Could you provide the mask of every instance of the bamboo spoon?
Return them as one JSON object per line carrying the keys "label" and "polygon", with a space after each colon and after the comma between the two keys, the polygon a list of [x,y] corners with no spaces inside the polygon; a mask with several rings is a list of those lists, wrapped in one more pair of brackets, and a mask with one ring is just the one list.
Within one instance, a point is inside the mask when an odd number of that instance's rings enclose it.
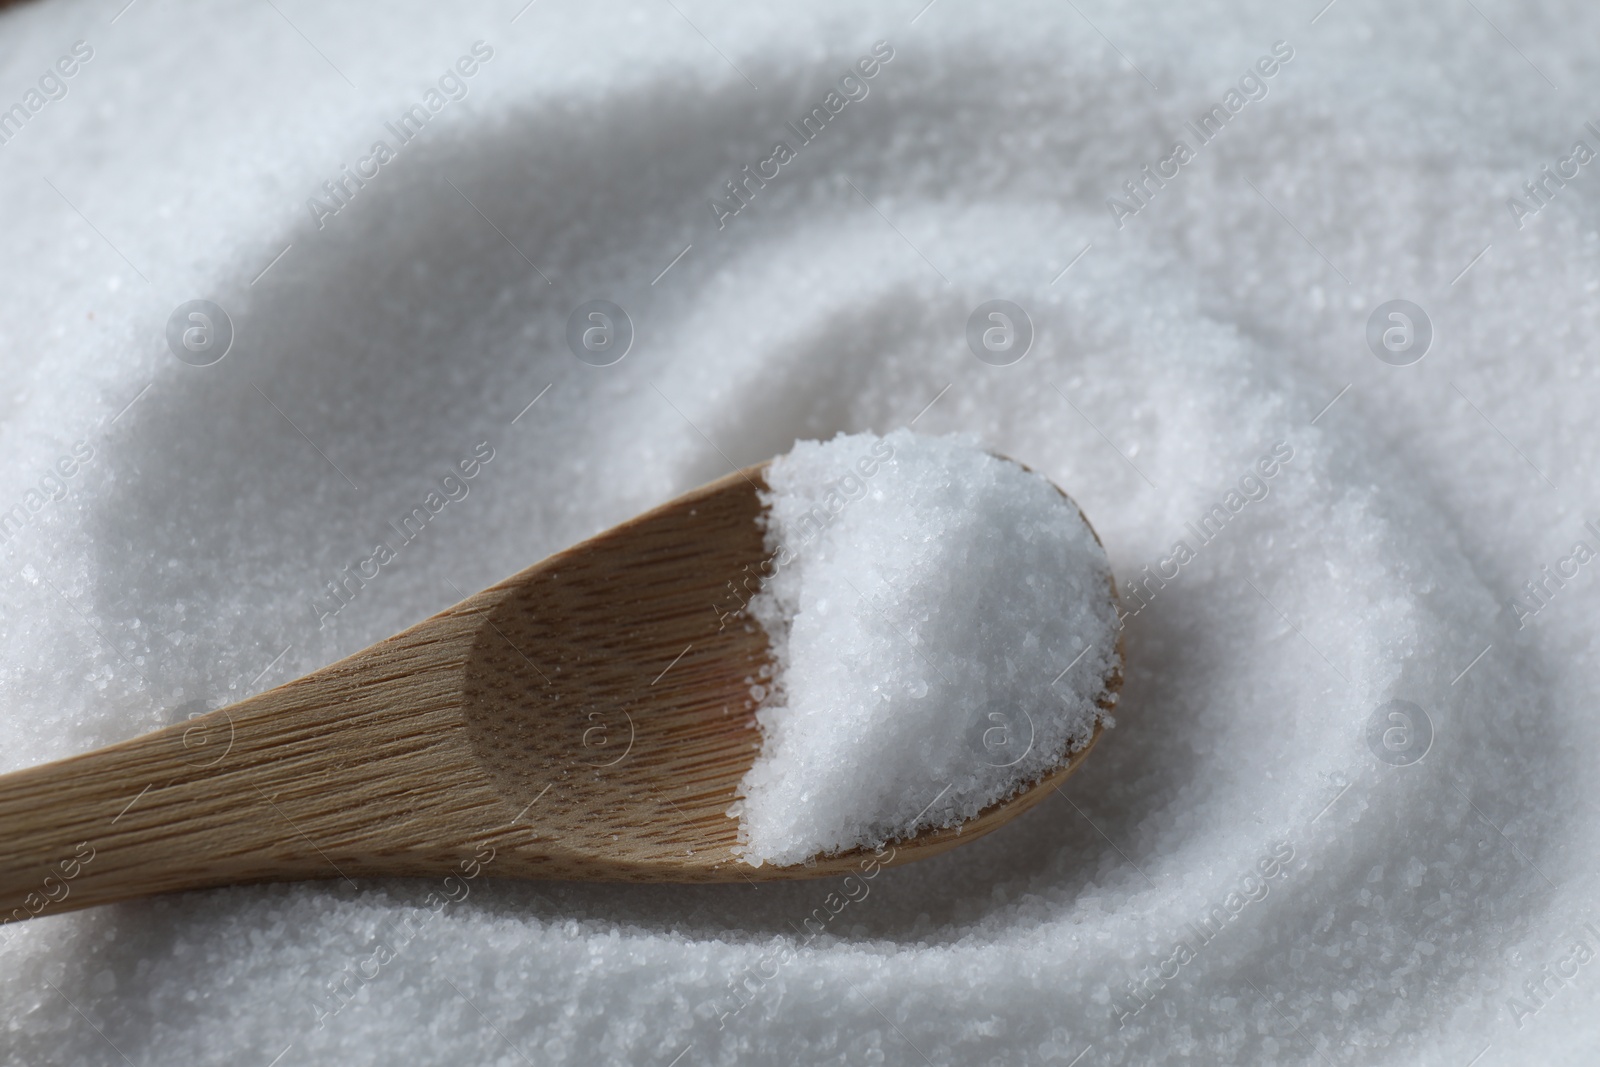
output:
{"label": "bamboo spoon", "polygon": [[[706,882],[814,877],[851,871],[874,854],[852,851],[792,867],[750,867],[735,856],[737,822],[725,814],[760,745],[748,688],[769,654],[760,628],[717,611],[730,581],[764,558],[758,494],[764,465],[737,472],[556,555],[396,635],[314,673],[219,710],[110,747],[0,777],[0,922],[170,891],[237,883],[370,876],[445,876],[485,865],[492,876],[617,881]],[[957,827],[923,832],[893,847],[893,863],[931,856],[988,832],[1043,800],[1088,755],[1087,747],[1034,785]]]}

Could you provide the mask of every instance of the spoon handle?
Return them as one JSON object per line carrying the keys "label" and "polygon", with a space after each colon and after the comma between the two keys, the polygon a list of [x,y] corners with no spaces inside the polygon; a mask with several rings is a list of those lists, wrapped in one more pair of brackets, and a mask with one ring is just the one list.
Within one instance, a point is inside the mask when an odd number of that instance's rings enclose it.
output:
{"label": "spoon handle", "polygon": [[446,613],[315,674],[199,717],[88,753],[0,777],[0,923],[163,892],[245,882],[446,873],[509,823],[499,798],[483,788],[465,740],[457,702],[462,643],[470,640],[471,613]]}
{"label": "spoon handle", "polygon": [[[230,782],[211,760],[227,751],[244,717],[237,706],[88,753],[0,777],[0,835],[6,860],[0,870],[0,921],[11,921],[164,891],[227,881],[250,870],[250,860],[275,854],[286,860],[293,845],[277,824],[245,808],[251,790],[241,781]],[[248,808],[266,807],[258,797]]]}

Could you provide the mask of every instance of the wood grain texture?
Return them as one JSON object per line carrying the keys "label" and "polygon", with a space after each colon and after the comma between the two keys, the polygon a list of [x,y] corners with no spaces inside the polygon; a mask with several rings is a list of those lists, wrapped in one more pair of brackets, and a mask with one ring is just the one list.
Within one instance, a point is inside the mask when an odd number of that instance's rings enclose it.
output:
{"label": "wood grain texture", "polygon": [[[847,853],[795,867],[751,867],[734,857],[737,825],[726,813],[760,746],[750,689],[769,657],[765,634],[739,617],[724,624],[728,585],[763,560],[759,465],[731,475],[520,572],[406,631],[314,673],[207,715],[103,749],[0,777],[0,922],[162,892],[244,882],[377,876],[446,876],[494,849],[483,873],[493,877],[692,882],[818,877],[854,869],[866,853]],[[936,854],[983,834],[1044,799],[1089,754],[1086,747],[1049,776],[958,828],[928,832],[895,846],[896,863]],[[1107,698],[1121,682],[1120,647]]]}

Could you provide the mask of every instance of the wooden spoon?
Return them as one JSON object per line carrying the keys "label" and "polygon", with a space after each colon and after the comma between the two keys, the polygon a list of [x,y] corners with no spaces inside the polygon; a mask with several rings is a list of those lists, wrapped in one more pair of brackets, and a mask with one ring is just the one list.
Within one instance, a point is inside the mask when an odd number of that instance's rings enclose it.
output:
{"label": "wooden spoon", "polygon": [[[237,883],[370,876],[444,876],[483,868],[496,877],[682,882],[791,879],[844,873],[866,862],[901,862],[931,856],[988,832],[1043,800],[1088,755],[1088,746],[1033,785],[957,827],[925,831],[884,853],[846,852],[799,866],[749,866],[734,854],[738,823],[726,813],[760,746],[750,689],[769,657],[765,633],[725,609],[729,589],[763,562],[761,465],[732,474],[545,560],[405,631],[307,676],[208,714],[99,750],[0,777],[0,922],[169,891]],[[1120,685],[1120,649],[1106,691]]]}

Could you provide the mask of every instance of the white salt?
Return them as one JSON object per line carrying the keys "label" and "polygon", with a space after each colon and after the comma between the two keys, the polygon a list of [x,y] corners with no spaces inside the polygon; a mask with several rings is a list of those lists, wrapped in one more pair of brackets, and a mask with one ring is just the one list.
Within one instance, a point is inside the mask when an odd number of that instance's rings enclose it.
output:
{"label": "white salt", "polygon": [[795,864],[814,856],[906,838],[924,828],[954,826],[1024,788],[1087,744],[1111,699],[1107,684],[1118,663],[1110,570],[1104,551],[1075,505],[1043,477],[983,450],[972,437],[923,437],[903,429],[882,437],[867,433],[803,442],[769,465],[765,540],[773,573],[749,607],[771,640],[777,670],[774,691],[757,714],[763,737],[760,755],[740,786],[740,850],[749,863]]}
{"label": "white salt", "polygon": [[[1069,490],[1092,519],[1130,602],[1118,727],[1040,808],[944,855],[850,880],[698,886],[600,886],[471,881],[471,897],[434,914],[426,881],[242,887],[38,918],[0,931],[0,1063],[29,1065],[499,1063],[1017,1065],[1187,1064],[1590,1065],[1600,1044],[1600,715],[1600,571],[1571,564],[1600,503],[1600,163],[1574,164],[1573,141],[1598,149],[1600,4],[1357,0],[956,4],[540,3],[339,5],[49,2],[0,11],[0,115],[29,114],[0,155],[0,517],[22,509],[0,539],[0,762],[7,771],[118,740],[321,667],[553,552],[722,474],[842,431],[968,432]],[[494,461],[325,626],[311,605],[484,440]],[[720,229],[711,210],[882,39],[895,51],[851,101]],[[464,56],[477,68],[416,138],[319,227],[309,211]],[[209,368],[178,361],[163,340],[175,307],[213,299],[235,320],[233,351]],[[568,350],[568,316],[592,299],[625,307],[637,334],[625,359],[597,368]],[[1032,350],[1009,367],[976,360],[963,331],[974,308],[1001,298],[1032,316]],[[1365,333],[1374,309],[1403,298],[1432,317],[1432,351],[1409,367],[1376,358]],[[360,972],[384,930],[411,914],[422,932],[369,980]],[[1172,143],[1217,106],[1228,122],[1173,176]],[[1396,700],[1423,709],[1432,737],[1420,761],[1400,763],[1420,728],[1383,717]],[[94,57],[39,88],[81,39]],[[1268,479],[1257,464],[1281,441],[1294,456]],[[1190,532],[1218,504],[1230,518],[1214,536]]]}

